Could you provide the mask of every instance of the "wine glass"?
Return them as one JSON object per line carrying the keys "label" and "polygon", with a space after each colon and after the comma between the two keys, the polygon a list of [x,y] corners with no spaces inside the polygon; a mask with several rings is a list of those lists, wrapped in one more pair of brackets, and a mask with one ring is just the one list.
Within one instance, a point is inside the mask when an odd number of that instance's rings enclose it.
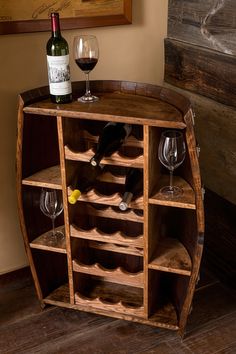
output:
{"label": "wine glass", "polygon": [[90,71],[94,69],[98,61],[99,55],[99,50],[97,38],[93,35],[79,35],[74,38],[73,46],[74,52],[74,58],[76,63],[79,67],[86,75],[86,91],[84,95],[77,100],[84,103],[89,102],[95,102],[99,98],[91,94],[90,90],[89,79],[89,75]]}
{"label": "wine glass", "polygon": [[64,238],[64,234],[60,231],[59,230],[55,230],[55,221],[56,217],[60,215],[63,210],[63,207],[61,191],[59,190],[54,189],[42,188],[40,195],[40,209],[43,213],[46,216],[51,218],[52,224],[52,230],[49,234],[50,238],[50,243],[55,244],[60,241]]}
{"label": "wine glass", "polygon": [[158,150],[158,156],[161,163],[170,171],[170,175],[169,186],[166,186],[160,189],[160,193],[164,196],[171,197],[175,197],[181,195],[183,192],[182,188],[177,186],[173,186],[173,173],[175,169],[181,165],[184,160],[186,151],[185,143],[184,138],[182,132],[175,130],[169,130],[162,132]]}

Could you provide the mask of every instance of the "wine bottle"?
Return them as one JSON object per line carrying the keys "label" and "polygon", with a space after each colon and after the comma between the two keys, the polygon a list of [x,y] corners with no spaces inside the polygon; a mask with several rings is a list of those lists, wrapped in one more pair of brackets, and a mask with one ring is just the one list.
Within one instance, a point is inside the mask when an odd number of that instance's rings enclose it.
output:
{"label": "wine bottle", "polygon": [[87,192],[91,189],[92,189],[97,178],[101,173],[103,169],[103,166],[95,166],[95,167],[87,163],[77,169],[73,179],[70,185],[71,189],[73,190],[69,197],[68,198],[69,203],[74,205],[79,198],[81,194]]}
{"label": "wine bottle", "polygon": [[120,210],[125,211],[128,207],[133,197],[137,197],[141,195],[143,191],[143,170],[141,169],[134,168],[130,168],[126,176],[125,183],[125,191],[123,195],[122,200],[119,205]]}
{"label": "wine bottle", "polygon": [[103,129],[98,141],[97,148],[95,155],[91,158],[90,162],[93,166],[97,166],[100,162],[104,156],[108,156],[110,155],[118,149],[129,135],[131,131],[131,125],[122,123],[109,122]]}
{"label": "wine bottle", "polygon": [[58,13],[53,12],[51,15],[51,25],[52,31],[51,38],[48,40],[46,48],[47,52],[47,58],[48,74],[49,86],[51,101],[55,103],[68,103],[72,101],[72,90],[70,78],[69,55],[69,49],[67,41],[61,36],[59,17]]}

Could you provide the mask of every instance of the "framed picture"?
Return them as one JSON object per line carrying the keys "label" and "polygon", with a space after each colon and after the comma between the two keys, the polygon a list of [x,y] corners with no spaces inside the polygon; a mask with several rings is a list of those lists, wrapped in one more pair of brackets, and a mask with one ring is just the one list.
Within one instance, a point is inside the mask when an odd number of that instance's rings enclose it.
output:
{"label": "framed picture", "polygon": [[51,30],[50,21],[50,12],[59,12],[60,16],[61,30],[70,29],[88,28],[92,27],[128,24],[132,22],[132,0],[6,0],[0,0],[0,34],[7,34],[33,32],[47,31]]}

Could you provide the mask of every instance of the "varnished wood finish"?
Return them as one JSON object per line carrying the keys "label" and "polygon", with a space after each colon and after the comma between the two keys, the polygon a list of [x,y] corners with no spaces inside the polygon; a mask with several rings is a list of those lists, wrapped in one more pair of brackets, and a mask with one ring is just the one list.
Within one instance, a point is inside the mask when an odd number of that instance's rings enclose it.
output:
{"label": "varnished wood finish", "polygon": [[[101,99],[94,104],[82,104],[75,100],[69,104],[57,106],[47,98],[47,88],[41,88],[23,93],[20,98],[17,161],[18,204],[25,244],[39,297],[42,303],[88,311],[179,331],[183,335],[193,297],[201,259],[204,225],[201,183],[190,102],[183,96],[169,89],[156,86],[130,82],[110,81],[91,81],[92,89]],[[70,184],[74,173],[84,164],[89,162],[97,143],[99,134],[107,121],[132,123],[133,132],[119,151],[103,159],[104,170],[97,180],[93,189],[83,194],[74,206],[68,204],[67,199],[71,192]],[[174,181],[183,188],[184,192],[180,198],[164,200],[158,191],[167,180],[163,168],[158,160],[157,153],[161,132],[170,128],[181,129],[185,137],[187,148],[186,161],[176,173]],[[52,246],[47,237],[49,221],[40,212],[38,204],[39,192],[41,187],[61,189],[64,207],[63,217],[57,219],[58,227],[63,228],[66,236],[65,242]],[[142,168],[144,173],[143,194],[131,202],[129,211],[122,213],[118,208],[124,189],[125,175],[129,167]],[[84,82],[73,83],[74,98],[84,91]],[[53,144],[52,149],[49,138],[43,138],[49,131]],[[137,289],[138,298],[131,299],[136,290],[132,289]],[[50,273],[44,270],[50,262]],[[37,129],[39,130],[39,145],[36,137]],[[27,150],[32,146],[33,156]]]}

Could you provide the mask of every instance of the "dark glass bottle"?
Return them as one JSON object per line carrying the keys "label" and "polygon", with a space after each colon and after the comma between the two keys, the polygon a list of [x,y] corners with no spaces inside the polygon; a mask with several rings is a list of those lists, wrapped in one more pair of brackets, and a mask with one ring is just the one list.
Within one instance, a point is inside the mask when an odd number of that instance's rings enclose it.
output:
{"label": "dark glass bottle", "polygon": [[129,135],[131,131],[131,125],[128,124],[111,122],[104,127],[98,141],[97,148],[95,155],[91,158],[90,162],[93,166],[97,166],[100,162],[104,156],[108,156],[112,154],[113,152],[117,151],[122,144]]}
{"label": "dark glass bottle", "polygon": [[134,197],[136,198],[141,195],[142,195],[143,191],[143,170],[141,169],[134,168],[130,168],[126,176],[125,185],[125,191],[123,195],[122,200],[119,205],[120,210],[124,211],[127,210],[129,205],[131,201]]}
{"label": "dark glass bottle", "polygon": [[81,166],[76,172],[72,181],[70,185],[72,192],[68,198],[68,202],[71,204],[75,204],[76,202],[79,198],[81,194],[81,193],[85,193],[92,189],[98,176],[102,173],[103,167],[104,166],[95,166],[95,167],[87,163]]}
{"label": "dark glass bottle", "polygon": [[47,52],[48,77],[49,83],[50,95],[52,102],[57,103],[68,103],[72,101],[72,90],[70,78],[69,55],[69,49],[67,41],[61,36],[59,17],[59,13],[51,13],[51,25],[52,31],[51,38],[48,40],[46,48]]}

